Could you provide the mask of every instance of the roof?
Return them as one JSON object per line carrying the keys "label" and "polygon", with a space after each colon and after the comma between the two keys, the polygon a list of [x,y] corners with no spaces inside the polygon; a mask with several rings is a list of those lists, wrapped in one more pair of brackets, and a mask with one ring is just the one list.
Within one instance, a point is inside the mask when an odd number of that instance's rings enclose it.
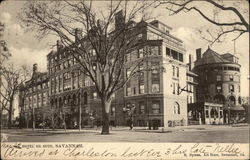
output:
{"label": "roof", "polygon": [[196,61],[196,65],[212,64],[217,63],[233,63],[229,61],[224,58],[218,53],[214,51],[209,47],[208,48],[204,53],[201,59],[199,59]]}

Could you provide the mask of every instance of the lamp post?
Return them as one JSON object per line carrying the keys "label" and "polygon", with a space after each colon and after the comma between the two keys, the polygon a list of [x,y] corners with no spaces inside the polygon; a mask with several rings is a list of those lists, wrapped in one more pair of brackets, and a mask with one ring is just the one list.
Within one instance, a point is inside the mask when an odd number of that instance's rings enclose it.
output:
{"label": "lamp post", "polygon": [[127,105],[127,106],[123,108],[123,111],[129,115],[130,123],[130,130],[134,129],[133,128],[133,114],[135,107],[135,105],[129,105],[131,104]]}

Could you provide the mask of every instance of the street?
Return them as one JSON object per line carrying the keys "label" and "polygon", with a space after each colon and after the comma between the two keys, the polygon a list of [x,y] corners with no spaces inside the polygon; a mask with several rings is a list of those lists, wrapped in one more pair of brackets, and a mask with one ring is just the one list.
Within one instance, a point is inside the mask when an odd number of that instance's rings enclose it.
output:
{"label": "street", "polygon": [[117,128],[112,128],[109,135],[100,135],[100,128],[96,129],[84,129],[80,131],[76,130],[54,130],[56,131],[49,130],[43,131],[40,129],[36,129],[34,132],[30,129],[22,129],[2,130],[1,132],[7,137],[7,141],[12,142],[188,142],[193,143],[197,142],[206,143],[249,143],[249,126],[241,126],[237,127],[227,126],[197,126],[193,127],[189,125],[188,127],[172,128],[165,130],[163,134],[161,130],[147,130],[139,128],[135,128],[134,130],[129,130],[129,127]]}

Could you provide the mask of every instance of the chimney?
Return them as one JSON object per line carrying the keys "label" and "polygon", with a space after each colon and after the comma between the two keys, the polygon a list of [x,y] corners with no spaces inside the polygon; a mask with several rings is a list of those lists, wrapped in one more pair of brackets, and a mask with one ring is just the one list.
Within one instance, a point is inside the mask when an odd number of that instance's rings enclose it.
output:
{"label": "chimney", "polygon": [[196,60],[202,59],[201,58],[202,50],[203,49],[199,48],[197,49],[196,50]]}
{"label": "chimney", "polygon": [[57,51],[58,51],[63,48],[63,46],[61,40],[57,40]]}
{"label": "chimney", "polygon": [[83,33],[82,29],[78,28],[75,28],[75,42],[78,42],[82,37],[82,31]]}
{"label": "chimney", "polygon": [[121,27],[125,24],[125,18],[123,14],[123,10],[118,11],[120,12],[115,13],[115,28],[117,29]]}
{"label": "chimney", "polygon": [[193,55],[189,54],[189,63],[188,64],[189,70],[190,72],[193,68]]}
{"label": "chimney", "polygon": [[33,76],[36,72],[37,74],[37,63],[33,64]]}

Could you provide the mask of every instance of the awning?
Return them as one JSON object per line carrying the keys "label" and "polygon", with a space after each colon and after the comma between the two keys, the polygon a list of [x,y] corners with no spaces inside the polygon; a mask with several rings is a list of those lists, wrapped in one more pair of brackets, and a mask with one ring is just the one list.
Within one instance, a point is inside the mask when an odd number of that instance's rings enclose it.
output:
{"label": "awning", "polygon": [[[230,106],[230,110],[235,111],[244,111],[245,109],[240,105],[232,105]],[[223,109],[226,110],[228,110],[229,109],[228,105],[225,105]]]}

